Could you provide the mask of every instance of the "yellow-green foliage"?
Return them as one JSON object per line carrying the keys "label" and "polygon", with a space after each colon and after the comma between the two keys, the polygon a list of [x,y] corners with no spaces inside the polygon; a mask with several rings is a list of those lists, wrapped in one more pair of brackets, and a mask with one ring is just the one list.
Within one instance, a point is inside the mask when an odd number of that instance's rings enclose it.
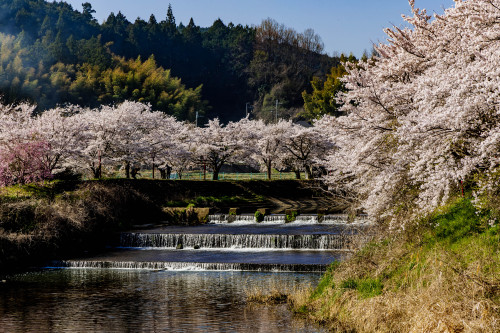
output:
{"label": "yellow-green foliage", "polygon": [[106,60],[99,61],[99,53],[103,51],[100,38],[92,38],[86,42],[93,49],[95,58],[74,63],[65,63],[61,61],[44,61],[34,62],[27,48],[18,42],[18,38],[0,33],[0,86],[3,90],[3,99],[8,101],[26,99],[37,104],[41,110],[50,108],[60,104],[67,103],[95,107],[105,104],[118,103],[129,100],[152,104],[153,109],[163,111],[181,120],[187,120],[194,121],[196,111],[203,113],[207,106],[201,95],[202,85],[195,88],[186,88],[179,78],[171,76],[170,70],[159,66],[153,55],[145,60],[138,58],[128,60],[122,57],[108,54],[101,54]]}
{"label": "yellow-green foliage", "polygon": [[404,232],[382,236],[366,246],[347,261],[334,265],[323,277],[315,291],[311,293],[307,300],[293,304],[294,310],[320,322],[326,322],[334,329],[342,331],[373,332],[500,332],[500,236],[498,222],[492,224],[491,209],[477,212],[469,199],[460,199],[415,224]]}

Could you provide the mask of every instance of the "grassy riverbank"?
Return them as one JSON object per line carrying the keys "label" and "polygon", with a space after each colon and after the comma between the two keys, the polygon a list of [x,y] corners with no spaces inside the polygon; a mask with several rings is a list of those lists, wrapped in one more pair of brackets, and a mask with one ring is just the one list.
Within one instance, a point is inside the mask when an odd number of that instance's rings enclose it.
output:
{"label": "grassy riverbank", "polygon": [[399,233],[381,236],[353,255],[352,259],[331,266],[329,270],[322,278],[317,288],[308,292],[301,291],[288,296],[288,301],[296,313],[326,325],[336,331],[351,332],[500,332],[500,235],[498,221],[498,211],[492,210],[477,214],[469,199],[457,199],[456,201]]}
{"label": "grassy riverbank", "polygon": [[52,258],[77,254],[85,250],[92,251],[101,249],[109,239],[109,235],[116,231],[128,228],[134,224],[161,220],[164,214],[158,206],[142,194],[130,188],[114,184],[103,184],[96,182],[53,182],[43,186],[35,185],[18,186],[2,189],[0,197],[0,272],[11,271],[40,264]]}

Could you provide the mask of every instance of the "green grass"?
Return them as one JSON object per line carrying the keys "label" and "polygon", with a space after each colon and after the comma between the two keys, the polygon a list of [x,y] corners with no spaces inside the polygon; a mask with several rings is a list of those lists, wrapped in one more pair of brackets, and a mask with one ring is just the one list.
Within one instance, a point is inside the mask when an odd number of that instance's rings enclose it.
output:
{"label": "green grass", "polygon": [[165,207],[206,207],[222,205],[239,205],[257,201],[257,202],[265,200],[260,196],[251,199],[245,198],[238,196],[223,196],[219,197],[211,196],[199,196],[195,198],[188,200],[184,200],[170,201],[166,203]]}
{"label": "green grass", "polygon": [[[238,180],[267,180],[267,173],[229,173],[221,172],[219,175],[219,180],[233,181]],[[209,172],[205,174],[201,171],[192,171],[183,173],[182,180],[204,180],[211,181],[213,173]],[[281,172],[273,171],[271,177],[272,180],[285,180],[296,179],[295,173],[291,172]],[[143,170],[137,177],[137,179],[153,179],[151,170]],[[123,172],[116,172],[105,176],[108,178],[124,178]],[[155,172],[155,179],[160,179],[160,176],[159,172]],[[176,174],[172,174],[172,180],[178,180]],[[305,173],[301,173],[301,179],[305,179]]]}
{"label": "green grass", "polygon": [[430,236],[439,241],[445,240],[450,243],[456,242],[458,240],[469,235],[475,234],[481,231],[481,217],[476,211],[470,200],[464,199],[460,199],[447,207],[444,208],[444,211],[436,213],[431,218],[431,223],[432,231]]}
{"label": "green grass", "polygon": [[358,280],[356,289],[362,298],[369,298],[377,296],[381,294],[383,289],[383,286],[381,282],[377,277],[377,279],[373,278],[365,278],[365,279]]}
{"label": "green grass", "polygon": [[4,187],[0,187],[0,201],[7,202],[29,199],[45,199],[52,200],[66,191],[71,191],[75,189],[78,183],[79,182],[55,180],[50,181],[45,181],[42,183],[34,183],[22,185],[15,185]]}
{"label": "green grass", "polygon": [[[432,308],[434,303],[447,310],[445,315],[436,314],[436,323],[443,321],[454,323],[461,317],[471,327],[493,327],[491,323],[500,321],[500,227],[492,215],[496,216],[497,208],[493,208],[477,211],[469,198],[459,198],[414,224],[410,224],[406,231],[373,241],[367,244],[349,259],[334,266],[325,273],[305,304],[294,304],[294,311],[303,312],[320,322],[330,322],[333,326],[349,331],[369,331],[368,326],[374,315],[383,311],[386,322],[380,325],[381,318],[377,321],[380,331],[406,331],[411,323],[431,320],[432,316],[414,319],[410,317],[424,314],[416,309]],[[470,315],[479,304],[485,305],[489,310],[488,315],[480,318]],[[382,304],[393,304],[384,309],[376,307]],[[407,298],[408,294],[415,295],[410,303]],[[372,298],[378,298],[376,302],[366,303]],[[398,317],[401,323],[390,319]]]}

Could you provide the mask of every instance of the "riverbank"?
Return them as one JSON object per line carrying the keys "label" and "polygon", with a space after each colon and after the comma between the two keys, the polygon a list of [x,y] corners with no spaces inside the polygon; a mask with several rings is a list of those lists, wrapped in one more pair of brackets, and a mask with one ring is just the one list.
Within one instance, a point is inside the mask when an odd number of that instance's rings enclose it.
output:
{"label": "riverbank", "polygon": [[270,181],[179,181],[111,179],[98,181],[57,181],[42,185],[35,184],[3,188],[0,194],[0,273],[10,271],[22,270],[28,267],[40,265],[49,259],[72,256],[86,251],[93,252],[103,250],[111,233],[141,225],[160,223],[165,224],[200,223],[194,207],[208,207],[214,212],[227,212],[229,207],[240,207],[242,212],[255,212],[258,207],[268,207],[272,210],[279,211],[290,208],[314,211],[327,208],[334,210],[338,209],[332,199],[322,196],[314,183],[305,181],[284,180]]}
{"label": "riverbank", "polygon": [[161,221],[164,214],[160,207],[139,192],[116,184],[106,184],[95,182],[53,182],[44,186],[30,185],[19,187],[4,188],[0,197],[0,272],[21,270],[34,265],[38,265],[51,258],[62,256],[68,256],[88,251],[100,251],[106,244],[109,234],[146,221]]}
{"label": "riverbank", "polygon": [[349,259],[331,266],[327,273],[323,276],[317,288],[309,292],[302,291],[290,294],[285,298],[296,313],[325,325],[334,331],[351,332],[500,332],[500,237],[499,226],[496,220],[498,213],[492,210],[478,215],[468,199],[459,199],[408,228],[403,232],[379,235],[378,240],[371,242]]}

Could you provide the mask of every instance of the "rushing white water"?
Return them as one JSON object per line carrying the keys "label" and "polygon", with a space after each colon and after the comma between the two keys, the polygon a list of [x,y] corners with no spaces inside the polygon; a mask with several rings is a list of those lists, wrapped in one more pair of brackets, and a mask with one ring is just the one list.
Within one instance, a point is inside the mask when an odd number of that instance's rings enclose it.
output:
{"label": "rushing white water", "polygon": [[254,216],[250,214],[235,215],[217,214],[207,216],[210,224],[225,224],[229,223],[234,224],[283,224],[292,225],[315,224],[319,223],[324,224],[358,224],[362,225],[363,224],[367,225],[371,223],[366,215],[360,215],[355,217],[354,221],[350,222],[347,214],[330,214],[322,216],[315,214],[301,214],[296,216],[294,220],[288,222],[285,214],[277,214],[265,215],[263,222],[257,222]]}
{"label": "rushing white water", "polygon": [[244,271],[267,272],[321,272],[325,271],[327,265],[315,264],[283,264],[261,263],[211,263],[189,262],[164,262],[160,261],[156,262],[151,261],[147,262],[127,261],[104,261],[82,260],[65,260],[52,263],[52,267],[77,268],[110,269],[121,269],[164,270],[187,271]]}
{"label": "rushing white water", "polygon": [[349,223],[343,223],[345,216],[328,215],[326,220],[315,214],[298,215],[294,221],[288,222],[285,214],[274,214],[266,216],[263,222],[257,223],[253,215],[210,215],[210,224],[194,226],[167,226],[139,231],[121,233],[119,237],[108,251],[88,258],[60,261],[53,264],[53,267],[107,269],[198,271],[245,271],[268,272],[320,272],[325,270],[327,265],[348,256],[352,248],[358,246],[365,236],[362,228],[351,228]]}
{"label": "rushing white water", "polygon": [[138,247],[175,248],[180,245],[184,248],[198,248],[203,249],[226,248],[274,249],[297,249],[320,250],[338,250],[347,248],[350,244],[351,238],[357,236],[340,234],[310,235],[294,235],[282,234],[278,235],[260,234],[166,234],[144,233],[122,233],[120,239],[120,246],[138,248]]}
{"label": "rushing white water", "polygon": [[255,224],[256,222],[254,215],[244,214],[246,215],[231,215],[219,214],[215,214],[213,215],[209,215],[208,217],[209,223],[216,224],[223,224],[227,223],[238,224]]}
{"label": "rushing white water", "polygon": [[286,216],[283,214],[272,214],[270,215],[266,215],[263,220],[262,223],[277,224],[285,224],[286,222]]}
{"label": "rushing white water", "polygon": [[321,223],[328,224],[343,224],[347,223],[348,219],[348,215],[346,214],[327,214],[329,215],[324,215],[322,219],[321,218]]}
{"label": "rushing white water", "polygon": [[319,220],[318,215],[298,215],[293,222],[293,223],[308,224],[314,224],[319,223]]}

